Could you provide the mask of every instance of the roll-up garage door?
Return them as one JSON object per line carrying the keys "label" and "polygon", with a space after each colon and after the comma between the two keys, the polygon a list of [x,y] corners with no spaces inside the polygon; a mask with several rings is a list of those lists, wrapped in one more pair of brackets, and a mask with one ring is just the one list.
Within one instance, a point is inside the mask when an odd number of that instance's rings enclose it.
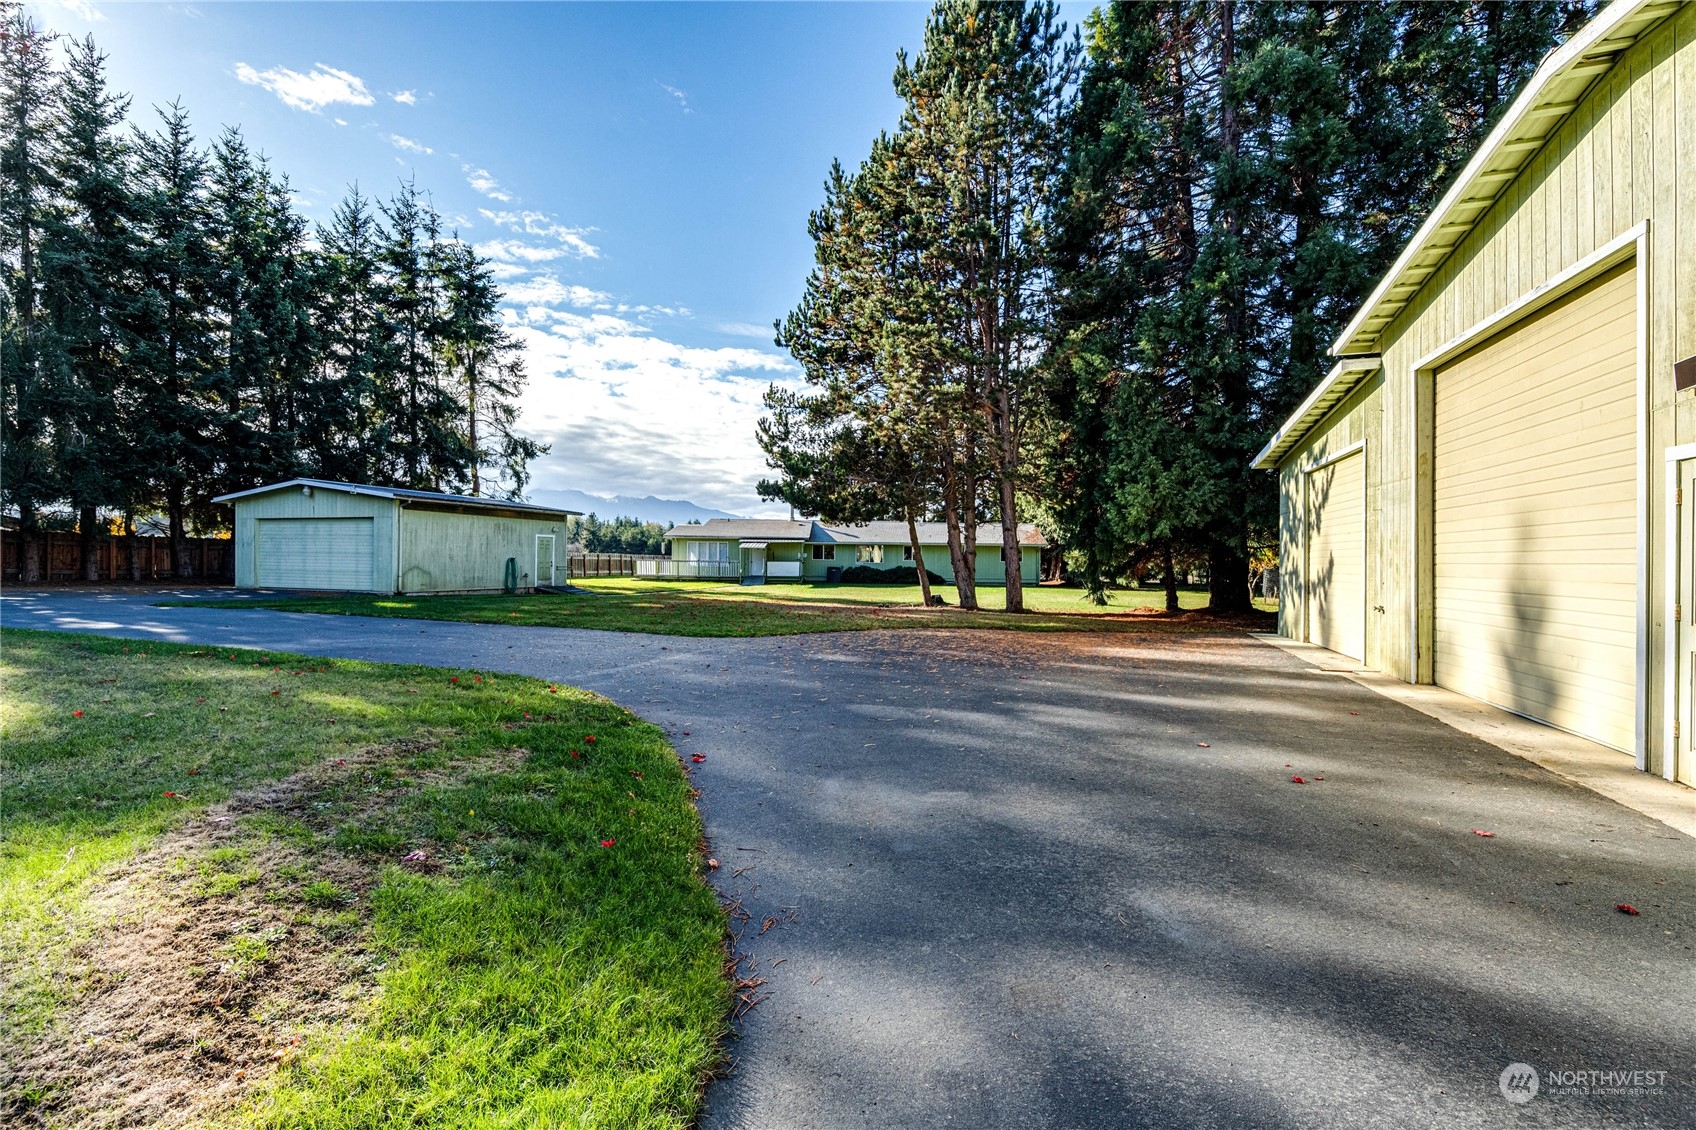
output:
{"label": "roll-up garage door", "polygon": [[352,518],[313,518],[261,519],[256,522],[257,580],[259,587],[365,591],[373,590],[373,520],[368,517]]}
{"label": "roll-up garage door", "polygon": [[1365,455],[1358,451],[1308,473],[1305,477],[1307,548],[1307,640],[1359,660],[1365,659]]}
{"label": "roll-up garage door", "polygon": [[1635,269],[1625,267],[1521,323],[1435,373],[1434,460],[1434,677],[1438,684],[1623,750],[1634,747],[1636,643],[1636,482]]}

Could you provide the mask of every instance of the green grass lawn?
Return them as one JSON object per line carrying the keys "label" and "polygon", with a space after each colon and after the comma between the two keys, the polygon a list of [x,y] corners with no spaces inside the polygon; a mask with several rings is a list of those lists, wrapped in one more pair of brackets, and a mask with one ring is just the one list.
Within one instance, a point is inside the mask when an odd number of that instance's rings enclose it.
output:
{"label": "green grass lawn", "polygon": [[[532,595],[408,596],[337,595],[198,601],[220,607],[263,607],[290,611],[612,630],[701,637],[758,636],[883,628],[996,628],[1035,631],[1138,631],[1157,624],[1189,629],[1198,626],[1194,618],[1165,619],[1161,590],[1115,590],[1106,606],[1092,605],[1081,589],[1050,586],[1026,588],[1027,613],[1006,614],[1000,587],[979,589],[982,610],[973,614],[956,608],[924,609],[917,586],[841,585],[784,582],[751,587],[733,583],[642,580],[631,578],[594,578],[574,582],[593,595],[536,594]],[[1179,596],[1185,610],[1204,607],[1206,592],[1185,589]],[[952,587],[938,589],[952,601]]]}
{"label": "green grass lawn", "polygon": [[693,1120],[704,1075],[718,1062],[729,1003],[723,914],[703,877],[702,830],[685,770],[659,730],[597,696],[527,678],[11,630],[0,634],[0,1049],[0,1120],[72,1126],[113,1121],[113,1105],[138,1104],[125,1122],[201,1121],[275,1127],[683,1127]]}

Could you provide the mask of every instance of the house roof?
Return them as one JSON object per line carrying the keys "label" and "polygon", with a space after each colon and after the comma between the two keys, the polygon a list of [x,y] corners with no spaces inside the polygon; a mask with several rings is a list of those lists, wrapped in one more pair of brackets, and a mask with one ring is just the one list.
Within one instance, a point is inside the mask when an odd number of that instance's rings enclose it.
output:
{"label": "house roof", "polygon": [[[665,536],[669,540],[757,540],[835,544],[907,544],[909,539],[906,522],[885,521],[846,525],[827,525],[819,522],[757,519],[712,519],[704,523],[674,526]],[[946,524],[938,522],[917,523],[920,545],[945,545],[947,540]],[[1024,545],[1040,547],[1048,544],[1033,523],[1019,525],[1019,541]],[[1002,535],[1000,524],[985,524],[978,526],[978,541],[984,544],[999,544]]]}
{"label": "house roof", "polygon": [[1253,460],[1253,467],[1272,470],[1326,412],[1375,371],[1383,334],[1579,104],[1592,85],[1647,31],[1681,6],[1683,0],[1615,0],[1562,46],[1551,51],[1331,347],[1330,353],[1342,359]]}
{"label": "house roof", "polygon": [[813,524],[809,521],[799,521],[756,519],[725,519],[713,518],[705,522],[675,525],[665,536],[668,540],[730,540],[753,539],[772,541],[802,542],[808,540]]}
{"label": "house roof", "polygon": [[537,516],[576,516],[580,512],[528,503],[455,494],[304,478],[297,478],[215,497],[214,502],[227,503],[288,488],[305,487],[397,500],[403,503],[444,506],[459,509],[476,509],[507,512],[521,512]]}

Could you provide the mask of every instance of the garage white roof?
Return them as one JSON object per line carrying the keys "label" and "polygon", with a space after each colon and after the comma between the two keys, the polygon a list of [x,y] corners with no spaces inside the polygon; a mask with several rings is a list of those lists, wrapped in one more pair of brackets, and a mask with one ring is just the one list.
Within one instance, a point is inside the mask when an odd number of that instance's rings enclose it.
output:
{"label": "garage white roof", "polygon": [[1330,349],[1341,361],[1253,459],[1256,469],[1274,469],[1325,413],[1375,370],[1383,333],[1576,107],[1593,84],[1649,29],[1679,8],[1684,0],[1616,0],[1558,49],[1549,54]]}
{"label": "garage white roof", "polygon": [[522,511],[540,517],[556,517],[579,516],[580,512],[522,502],[493,499],[474,496],[304,478],[297,478],[215,497],[214,502],[229,503],[259,495],[291,488],[304,487],[398,500],[404,504],[410,502],[495,511]]}

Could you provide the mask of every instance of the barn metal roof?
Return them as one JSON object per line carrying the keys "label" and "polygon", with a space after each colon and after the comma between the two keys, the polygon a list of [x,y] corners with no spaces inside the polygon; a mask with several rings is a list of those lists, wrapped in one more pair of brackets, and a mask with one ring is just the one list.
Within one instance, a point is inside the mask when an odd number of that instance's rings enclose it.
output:
{"label": "barn metal roof", "polygon": [[215,497],[213,502],[228,503],[258,495],[295,487],[309,487],[356,495],[361,495],[456,508],[532,513],[538,516],[579,516],[580,512],[516,501],[508,501],[474,496],[304,478],[297,478]]}
{"label": "barn metal roof", "polygon": [[1321,417],[1375,370],[1384,332],[1583,99],[1595,81],[1610,70],[1620,56],[1657,23],[1677,10],[1685,0],[1616,0],[1546,58],[1329,350],[1341,360],[1252,461],[1257,469],[1273,469]]}

